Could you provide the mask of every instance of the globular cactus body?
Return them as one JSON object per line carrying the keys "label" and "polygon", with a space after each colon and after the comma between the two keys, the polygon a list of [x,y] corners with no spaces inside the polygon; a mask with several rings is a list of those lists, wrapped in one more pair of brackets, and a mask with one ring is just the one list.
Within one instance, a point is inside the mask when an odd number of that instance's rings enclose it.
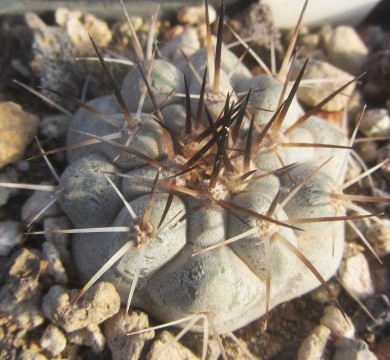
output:
{"label": "globular cactus body", "polygon": [[[124,304],[137,271],[137,284],[131,304],[141,308],[162,321],[168,322],[194,314],[206,314],[212,318],[219,332],[235,330],[261,316],[270,308],[313,289],[321,283],[301,259],[306,257],[326,281],[338,268],[343,252],[344,230],[342,222],[306,222],[301,220],[345,215],[345,211],[331,195],[343,180],[348,150],[331,148],[349,144],[342,130],[313,115],[294,129],[290,129],[304,112],[294,97],[283,119],[278,119],[277,109],[284,99],[280,99],[283,83],[269,75],[253,76],[232,52],[223,47],[219,86],[213,88],[212,73],[207,74],[201,120],[194,124],[202,94],[202,76],[206,70],[207,50],[201,49],[188,59],[197,72],[196,76],[185,61],[175,64],[162,59],[145,61],[128,73],[123,82],[121,92],[135,124],[131,129],[113,95],[92,100],[89,104],[106,115],[100,116],[81,109],[76,113],[68,134],[68,145],[97,138],[96,144],[69,150],[68,155],[70,163],[60,181],[61,190],[60,205],[77,228],[113,227],[112,232],[80,233],[73,237],[73,254],[82,280],[87,281],[124,246],[129,245],[102,277],[116,285]],[[141,114],[137,113],[145,83],[142,76],[146,76],[159,108],[155,107],[150,95],[146,94]],[[113,184],[118,188],[136,214],[135,219],[113,188]],[[288,143],[327,144],[331,147],[292,147]],[[185,75],[192,98],[187,106],[182,95],[186,92]],[[242,238],[220,247],[215,245],[242,234]],[[153,113],[162,112],[162,117],[154,117]],[[193,118],[189,131],[188,116]],[[117,228],[125,228],[129,231],[118,232]],[[204,251],[210,245],[217,248]],[[253,141],[249,147],[248,136]]]}

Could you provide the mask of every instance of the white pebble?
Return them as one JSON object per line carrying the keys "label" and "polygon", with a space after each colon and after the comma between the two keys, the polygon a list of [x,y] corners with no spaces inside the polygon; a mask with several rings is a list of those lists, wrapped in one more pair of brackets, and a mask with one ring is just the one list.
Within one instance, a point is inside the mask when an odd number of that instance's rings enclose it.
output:
{"label": "white pebble", "polygon": [[299,349],[298,354],[298,360],[320,360],[321,358],[331,331],[327,327],[322,325],[318,325],[305,339],[302,343]]}
{"label": "white pebble", "polygon": [[320,324],[324,325],[330,330],[333,337],[336,338],[341,338],[343,337],[348,338],[352,338],[355,333],[355,329],[353,324],[350,318],[346,315],[342,313],[337,307],[330,305],[325,308],[323,317],[320,320]]}
{"label": "white pebble", "polygon": [[366,46],[359,36],[354,28],[350,26],[338,26],[333,31],[327,44],[328,60],[334,65],[341,69],[346,71],[351,74],[358,75],[362,72],[363,66],[366,61],[368,53],[368,50]]}
{"label": "white pebble", "polygon": [[368,262],[366,258],[363,253],[359,253],[348,258],[343,261],[339,271],[340,277],[341,282],[346,290],[360,299],[363,299],[373,294],[374,292],[374,285],[370,273]]}
{"label": "white pebble", "polygon": [[390,136],[390,118],[387,109],[379,108],[375,109],[367,110],[363,115],[359,129],[362,132],[368,137]]}
{"label": "white pebble", "polygon": [[[303,78],[313,80],[313,83],[308,86],[301,86],[298,90],[297,94],[300,101],[309,106],[314,106],[324,99],[343,85],[353,79],[352,75],[345,72],[326,62],[317,60],[311,60],[308,64]],[[322,110],[327,111],[340,111],[347,106],[348,100],[354,89],[355,85],[353,83],[343,90],[343,94],[339,94],[322,107]],[[293,75],[294,79],[303,66],[303,61],[297,61],[294,67]],[[325,82],[321,81],[315,82],[316,79],[329,80]]]}
{"label": "white pebble", "polygon": [[[179,10],[177,17],[180,22],[182,23],[194,25],[206,22],[205,21],[205,11],[203,5],[199,5],[197,6],[187,6]],[[217,16],[215,9],[210,5],[208,7],[209,17],[210,25],[216,20]]]}

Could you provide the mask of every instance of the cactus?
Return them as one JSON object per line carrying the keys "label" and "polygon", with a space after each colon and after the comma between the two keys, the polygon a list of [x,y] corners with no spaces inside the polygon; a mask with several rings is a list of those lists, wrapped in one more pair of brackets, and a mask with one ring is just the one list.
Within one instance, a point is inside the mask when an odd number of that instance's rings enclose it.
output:
{"label": "cactus", "polygon": [[179,61],[140,56],[138,64],[126,76],[119,91],[96,44],[91,40],[114,93],[90,101],[75,113],[67,138],[69,165],[60,178],[56,191],[60,205],[74,225],[73,254],[81,280],[87,283],[74,302],[99,278],[115,284],[124,304],[142,309],[162,322],[183,325],[185,320],[192,319],[192,331],[203,331],[202,318],[216,334],[229,333],[266,314],[277,305],[301,295],[322,284],[331,292],[326,282],[338,269],[344,249],[344,221],[367,216],[363,215],[347,216],[346,211],[350,202],[361,198],[343,194],[343,187],[351,141],[339,128],[316,116],[316,111],[350,84],[346,84],[307,113],[303,111],[295,97],[306,67],[306,62],[292,85],[283,82],[272,72],[254,76],[221,41],[225,7],[222,2],[216,45],[212,46],[211,34],[208,30],[208,46]]}
{"label": "cactus", "polygon": [[[331,277],[338,268],[343,253],[344,225],[341,221],[345,216],[345,206],[335,197],[344,178],[349,139],[338,128],[315,116],[306,115],[294,98],[305,68],[284,97],[284,84],[270,74],[252,76],[248,69],[222,44],[223,4],[216,46],[212,47],[209,33],[208,45],[179,63],[172,63],[165,59],[140,59],[139,65],[131,70],[123,80],[121,92],[95,99],[87,104],[99,112],[92,113],[82,108],[76,112],[68,134],[68,145],[95,140],[93,145],[68,150],[69,166],[61,177],[59,203],[76,227],[90,229],[88,233],[75,234],[73,240],[73,255],[82,280],[89,282],[80,295],[100,276],[116,286],[124,303],[143,309],[162,322],[169,322],[196,314],[207,314],[220,334],[234,330],[258,318],[278,304],[308,292]],[[110,76],[98,49],[94,44],[106,75]],[[142,104],[142,113],[138,109],[146,88],[147,93]],[[193,330],[202,330],[199,324]]]}

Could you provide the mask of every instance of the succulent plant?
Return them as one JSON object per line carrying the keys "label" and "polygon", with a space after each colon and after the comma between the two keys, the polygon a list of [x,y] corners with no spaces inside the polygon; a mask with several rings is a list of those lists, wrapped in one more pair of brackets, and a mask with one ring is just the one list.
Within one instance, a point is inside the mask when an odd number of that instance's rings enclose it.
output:
{"label": "succulent plant", "polygon": [[[74,234],[73,254],[81,279],[94,281],[100,276],[116,286],[124,303],[143,309],[161,321],[170,322],[196,314],[206,314],[220,333],[235,330],[259,317],[276,305],[310,291],[335,273],[342,257],[344,240],[344,224],[333,220],[343,219],[345,208],[336,197],[344,177],[348,152],[348,140],[341,130],[322,119],[303,112],[294,96],[304,72],[303,68],[293,86],[285,88],[283,83],[270,74],[253,76],[234,54],[224,47],[219,36],[215,48],[203,48],[177,64],[165,59],[142,59],[124,78],[120,92],[92,100],[88,104],[95,112],[82,108],[76,112],[68,134],[68,147],[94,140],[92,145],[74,148],[68,151],[69,166],[60,178],[60,205],[76,227],[90,229],[87,233]],[[106,75],[110,76],[97,48]],[[220,17],[219,35],[222,30],[223,12]]]}
{"label": "succulent plant", "polygon": [[89,101],[78,110],[69,129],[67,143],[69,165],[60,178],[57,190],[59,203],[75,227],[72,246],[74,258],[81,280],[87,282],[77,299],[99,278],[115,284],[124,304],[143,309],[161,322],[182,324],[192,319],[193,331],[204,331],[198,320],[204,319],[216,334],[228,333],[258,318],[280,303],[304,294],[322,284],[330,290],[325,283],[338,269],[344,249],[344,221],[367,215],[346,216],[347,204],[360,197],[343,194],[350,141],[340,128],[315,115],[322,105],[341,92],[350,82],[305,113],[294,97],[304,74],[306,62],[293,84],[286,75],[285,82],[270,72],[253,76],[240,59],[221,43],[225,9],[222,3],[217,40],[213,47],[208,26],[208,44],[180,62],[141,56],[138,64],[126,76],[119,91],[98,48],[91,39],[105,73],[115,93]]}

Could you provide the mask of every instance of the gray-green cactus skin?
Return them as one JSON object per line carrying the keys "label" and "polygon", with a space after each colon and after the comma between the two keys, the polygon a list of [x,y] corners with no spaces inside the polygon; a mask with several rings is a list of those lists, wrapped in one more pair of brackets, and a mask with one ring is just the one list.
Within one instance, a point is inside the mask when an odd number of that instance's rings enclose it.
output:
{"label": "gray-green cactus skin", "polygon": [[[110,121],[80,108],[75,115],[68,134],[68,145],[91,139],[88,133],[109,139],[162,163],[148,223],[150,231],[142,243],[132,236],[137,224],[107,178],[118,187],[141,221],[148,206],[152,185],[159,168],[147,161],[106,141],[68,151],[69,166],[61,177],[61,206],[77,228],[110,227],[129,227],[129,232],[76,234],[73,238],[73,254],[82,281],[87,281],[127,242],[132,243],[127,252],[104,273],[103,279],[115,284],[125,304],[137,267],[142,267],[131,305],[146,311],[160,321],[168,322],[194,314],[208,314],[212,317],[220,333],[237,329],[263,315],[266,311],[267,277],[270,276],[270,308],[318,287],[321,283],[285,242],[301,252],[326,280],[335,274],[341,260],[344,242],[344,226],[342,222],[318,222],[290,225],[292,220],[345,215],[343,210],[331,195],[343,181],[348,150],[316,147],[284,147],[285,143],[311,143],[344,146],[349,142],[341,130],[320,118],[312,116],[292,131],[286,131],[304,113],[298,102],[294,99],[281,126],[276,130],[272,127],[260,143],[255,142],[277,110],[283,83],[269,75],[253,76],[232,52],[222,47],[220,91],[214,96],[208,76],[202,119],[198,128],[193,126],[190,134],[186,133],[186,106],[184,97],[174,95],[185,93],[184,74],[191,94],[199,96],[206,62],[206,50],[201,48],[188,59],[198,73],[196,77],[186,61],[175,64],[163,59],[142,62],[141,67],[145,73],[150,73],[149,82],[166,124],[176,135],[183,151],[176,151],[174,159],[168,154],[166,130],[154,119],[152,102],[148,93],[141,114],[137,113],[144,83],[138,67],[133,68],[124,79],[121,90],[124,100],[136,123],[135,127],[129,128],[113,94],[92,100],[89,104],[107,115]],[[242,102],[247,92],[251,91],[245,116],[235,142],[229,137],[226,147],[233,169],[229,168],[224,160],[215,187],[207,189],[218,152],[217,142],[194,163],[195,169],[175,177],[183,170],[182,166],[214,136],[212,131],[199,142],[196,137],[209,127],[205,107],[209,111],[213,122],[217,125],[229,92],[230,104]],[[244,178],[243,158],[250,126],[250,114],[254,119],[253,139],[249,169],[254,173]],[[257,230],[237,241],[199,254],[203,249],[244,233],[253,228]],[[192,117],[196,116],[199,98],[194,96],[191,101]],[[266,216],[272,206],[271,218],[278,222],[271,223],[254,215]],[[170,193],[174,193],[168,212],[163,216]],[[195,195],[178,190],[169,184],[192,190]],[[141,251],[144,255],[140,264]]]}

